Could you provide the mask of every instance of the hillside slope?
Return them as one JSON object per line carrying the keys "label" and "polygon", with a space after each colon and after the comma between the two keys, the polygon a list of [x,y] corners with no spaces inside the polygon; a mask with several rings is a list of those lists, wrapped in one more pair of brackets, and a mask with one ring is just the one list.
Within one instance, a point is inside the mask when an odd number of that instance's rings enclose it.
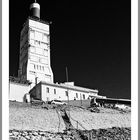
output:
{"label": "hillside slope", "polygon": [[[64,122],[61,117],[58,109],[52,109],[54,108],[46,109],[39,107],[37,107],[21,103],[10,103],[9,110],[9,128],[10,130],[14,129],[19,130],[37,130],[53,132],[63,132],[64,129],[65,131],[65,126]],[[100,113],[95,113],[85,109],[73,107],[71,107],[70,110],[70,118],[71,122],[74,127],[82,130],[86,129],[87,130],[103,128],[120,127],[131,127],[131,112],[126,113],[122,113],[116,110],[110,109],[100,108]],[[69,116],[69,112],[67,109],[67,113]]]}

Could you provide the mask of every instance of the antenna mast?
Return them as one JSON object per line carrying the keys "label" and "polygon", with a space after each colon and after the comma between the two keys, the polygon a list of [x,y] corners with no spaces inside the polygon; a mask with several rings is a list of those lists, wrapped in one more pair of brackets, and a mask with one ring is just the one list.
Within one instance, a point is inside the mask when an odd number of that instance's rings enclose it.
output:
{"label": "antenna mast", "polygon": [[[67,91],[68,101],[69,115],[69,119],[70,117],[70,110],[69,97],[69,92],[67,87]],[[66,80],[68,83],[68,70],[66,66]]]}
{"label": "antenna mast", "polygon": [[66,80],[68,83],[68,71],[66,66]]}

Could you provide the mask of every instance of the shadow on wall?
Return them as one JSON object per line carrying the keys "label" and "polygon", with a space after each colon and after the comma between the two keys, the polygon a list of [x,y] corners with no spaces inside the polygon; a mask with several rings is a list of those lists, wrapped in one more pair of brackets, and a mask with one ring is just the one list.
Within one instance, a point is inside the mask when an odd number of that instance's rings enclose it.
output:
{"label": "shadow on wall", "polygon": [[26,93],[23,98],[23,102],[26,102],[27,101],[26,97]]}

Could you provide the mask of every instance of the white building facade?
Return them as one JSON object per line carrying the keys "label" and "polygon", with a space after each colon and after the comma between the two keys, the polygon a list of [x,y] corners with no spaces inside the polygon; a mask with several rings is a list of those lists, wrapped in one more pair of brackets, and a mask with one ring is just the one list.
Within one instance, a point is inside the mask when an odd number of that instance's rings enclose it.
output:
{"label": "white building facade", "polygon": [[21,81],[18,79],[13,77],[12,79],[10,76],[9,83],[9,100],[13,101],[24,102],[26,99],[26,95],[28,95],[31,88],[30,83],[26,81],[25,82]]}
{"label": "white building facade", "polygon": [[72,85],[68,83],[55,84],[53,83],[41,82],[37,84],[34,88],[30,90],[30,94],[31,98],[33,98],[45,101],[49,101],[57,99],[58,100],[86,100],[90,98],[88,97],[94,96],[98,96],[98,90],[94,90],[90,89],[77,86]]}

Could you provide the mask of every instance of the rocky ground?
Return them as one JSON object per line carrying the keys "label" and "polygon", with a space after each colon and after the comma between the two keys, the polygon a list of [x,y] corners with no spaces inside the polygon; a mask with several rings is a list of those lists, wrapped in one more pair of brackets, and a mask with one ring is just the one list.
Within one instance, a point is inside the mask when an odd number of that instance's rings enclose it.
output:
{"label": "rocky ground", "polygon": [[[120,140],[131,139],[131,110],[122,110],[107,108],[90,108],[78,107],[70,106],[70,108],[67,106],[60,106],[44,105],[36,106],[28,104],[14,102],[10,102],[9,111],[9,129],[10,140],[17,140],[15,139],[22,140],[71,140],[78,139],[80,140],[80,136],[82,140],[99,140],[106,140]],[[71,125],[73,126],[73,130],[68,130],[66,129],[66,125],[63,119],[62,119],[60,111],[62,108],[65,109],[70,119]],[[76,135],[77,133],[78,137]]]}
{"label": "rocky ground", "polygon": [[[131,138],[131,128],[122,128],[115,127],[107,129],[102,129],[86,131],[80,131],[76,130],[79,134],[83,140],[130,140]],[[42,131],[35,131],[23,130],[25,131],[17,130],[9,130],[10,140],[76,140],[74,136],[72,135],[71,131],[69,131],[61,133],[54,133]]]}

